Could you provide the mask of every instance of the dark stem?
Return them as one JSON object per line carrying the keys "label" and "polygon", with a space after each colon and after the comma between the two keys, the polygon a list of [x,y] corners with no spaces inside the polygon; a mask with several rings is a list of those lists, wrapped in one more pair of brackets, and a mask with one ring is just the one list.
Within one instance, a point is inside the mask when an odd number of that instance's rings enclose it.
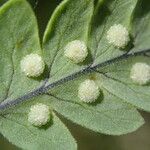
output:
{"label": "dark stem", "polygon": [[85,68],[81,70],[66,77],[54,82],[47,85],[45,84],[48,83],[47,78],[46,80],[42,86],[22,96],[13,100],[5,102],[2,102],[0,105],[0,111],[7,109],[7,108],[15,106],[19,104],[37,96],[42,95],[48,92],[48,90],[49,90],[57,86],[67,82],[73,80],[83,74],[87,74],[90,73],[95,72],[96,69],[106,66],[119,61],[124,60],[130,57],[140,56],[141,55],[145,55],[145,54],[150,52],[150,49],[146,50],[132,53],[126,53],[120,56],[104,62],[96,65],[92,65],[88,66]]}

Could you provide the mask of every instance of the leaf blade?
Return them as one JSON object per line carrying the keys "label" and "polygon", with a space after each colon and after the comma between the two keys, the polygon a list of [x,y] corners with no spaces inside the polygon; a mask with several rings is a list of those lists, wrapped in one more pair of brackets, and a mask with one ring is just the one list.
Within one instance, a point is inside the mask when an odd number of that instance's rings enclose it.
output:
{"label": "leaf blade", "polygon": [[131,28],[133,39],[134,37],[134,48],[132,49],[133,53],[135,51],[139,51],[145,49],[149,49],[150,45],[149,43],[149,39],[150,31],[149,33],[150,24],[149,20],[150,16],[150,6],[147,4],[149,4],[148,0],[143,0],[145,1],[139,0],[134,13],[132,20],[132,28]]}
{"label": "leaf blade", "polygon": [[91,50],[92,54],[94,58],[94,64],[98,64],[113,58],[116,57],[118,57],[126,53],[129,49],[128,47],[124,50],[122,50],[109,44],[106,38],[107,32],[111,26],[112,26],[115,24],[120,24],[126,27],[129,31],[130,33],[131,24],[131,20],[134,10],[135,7],[137,3],[137,0],[134,1],[130,0],[126,1],[122,0],[109,1],[103,0],[99,0],[97,4],[97,8],[96,8],[92,25],[91,35],[89,39],[89,46]]}
{"label": "leaf blade", "polygon": [[83,77],[78,80],[72,81],[63,85],[56,88],[50,91],[49,97],[50,101],[50,104],[56,111],[70,120],[94,131],[106,134],[115,135],[119,135],[135,131],[137,129],[142,125],[143,125],[144,121],[143,119],[134,107],[132,107],[132,106],[122,102],[121,100],[105,90],[104,88],[101,88],[101,92],[103,92],[97,101],[93,104],[87,104],[83,102],[82,103],[78,97],[78,87],[81,82],[82,82],[89,77],[87,77],[83,78]]}
{"label": "leaf blade", "polygon": [[150,87],[149,84],[144,86],[139,85],[134,83],[131,79],[130,76],[130,72],[133,65],[138,62],[142,62],[145,63],[150,64],[149,57],[143,56],[136,56],[133,58],[128,58],[128,59],[105,67],[101,70],[104,74],[99,78],[101,78],[100,81],[102,82],[102,86],[108,90],[108,91],[122,99],[122,100],[131,104],[141,109],[146,111],[150,111],[150,107],[149,94]]}
{"label": "leaf blade", "polygon": [[[1,29],[0,32],[0,36],[2,36],[0,42],[1,46],[0,63],[1,72],[0,73],[0,82],[2,83],[0,97],[1,101],[3,101],[8,98],[15,98],[35,88],[39,83],[39,81],[29,78],[28,78],[21,72],[20,67],[20,60],[27,54],[33,53],[37,53],[41,54],[41,49],[39,40],[38,35],[37,23],[29,4],[26,1],[22,0],[11,0],[7,2],[0,8],[0,25]],[[19,88],[22,87],[22,84],[24,88]]]}
{"label": "leaf blade", "polygon": [[[74,150],[76,150],[76,144],[73,138],[68,130],[65,126],[53,112],[53,120],[49,123],[49,127],[41,128],[40,129],[29,124],[27,120],[27,116],[26,116],[30,108],[26,106],[21,108],[21,110],[18,109],[17,112],[14,111],[9,114],[4,115],[4,117],[0,116],[0,130],[1,132],[9,141],[23,149],[27,149],[30,150],[35,149],[39,150],[43,149],[47,150],[51,147],[52,149],[57,150],[59,147],[63,150],[69,149]],[[19,116],[21,115],[22,117]]]}
{"label": "leaf blade", "polygon": [[52,17],[49,23],[45,32],[43,43],[44,50],[45,54],[45,59],[48,66],[49,70],[51,73],[51,77],[56,75],[55,79],[57,79],[63,76],[63,77],[74,72],[74,71],[78,71],[85,66],[83,65],[85,64],[78,65],[74,64],[68,60],[63,56],[64,48],[67,43],[77,39],[80,40],[87,42],[87,38],[89,30],[90,23],[93,11],[93,0],[92,1],[88,0],[76,0],[78,1],[64,0],[58,7],[52,16]]}
{"label": "leaf blade", "polygon": [[[47,129],[40,129],[29,124],[27,117],[31,104],[30,102],[26,107],[23,103],[21,106],[17,107],[17,102],[13,99],[15,99],[26,96],[28,92],[33,96],[35,93],[31,91],[41,84],[40,81],[43,78],[35,79],[26,77],[21,71],[20,66],[20,60],[28,54],[32,53],[36,53],[42,55],[42,52],[39,40],[38,33],[37,23],[33,12],[30,6],[26,0],[10,0],[3,5],[0,9],[0,25],[1,29],[0,31],[1,35],[0,36],[6,36],[3,38],[1,37],[0,44],[1,44],[0,65],[1,70],[0,75],[0,82],[2,82],[1,90],[0,94],[1,106],[6,104],[10,108],[5,111],[1,111],[0,118],[0,130],[3,135],[11,142],[17,146],[23,149],[28,149],[30,150],[35,149],[40,150],[44,148],[48,150],[50,146],[53,149],[58,149],[59,143],[61,149],[69,149],[76,150],[76,144],[73,138],[70,133],[61,121],[57,117],[54,113],[53,116],[53,120],[54,124],[49,125]],[[4,84],[5,84],[9,81],[6,88],[2,89]],[[31,100],[28,95],[28,100]],[[10,106],[16,106],[11,108]],[[63,136],[59,136],[60,133]]]}

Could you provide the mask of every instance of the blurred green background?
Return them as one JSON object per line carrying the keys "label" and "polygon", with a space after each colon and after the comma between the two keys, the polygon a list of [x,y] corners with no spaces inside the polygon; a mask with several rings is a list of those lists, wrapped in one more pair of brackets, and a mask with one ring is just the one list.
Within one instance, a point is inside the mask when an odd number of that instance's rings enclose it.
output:
{"label": "blurred green background", "polygon": [[[142,112],[142,116],[145,118],[146,124],[143,126],[138,130],[136,132],[125,135],[119,136],[111,136],[99,134],[72,123],[70,121],[66,120],[63,117],[62,119],[64,122],[68,127],[77,141],[78,145],[78,150],[150,150],[150,114]],[[37,17],[38,22],[39,26],[40,34],[41,39],[42,39],[43,33],[47,23],[52,13],[55,8],[60,2],[62,0],[29,0]],[[0,150],[19,150],[19,149],[12,145],[1,135],[0,136]],[[0,0],[0,5],[2,5],[6,0]]]}

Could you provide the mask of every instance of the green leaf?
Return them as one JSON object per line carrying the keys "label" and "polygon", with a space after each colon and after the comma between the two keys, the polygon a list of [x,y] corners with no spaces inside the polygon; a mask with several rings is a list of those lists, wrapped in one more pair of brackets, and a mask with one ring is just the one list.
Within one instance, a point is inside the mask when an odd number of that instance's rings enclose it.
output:
{"label": "green leaf", "polygon": [[[20,67],[20,62],[23,57],[28,54],[33,53],[37,53],[42,55],[38,34],[37,22],[30,6],[25,0],[11,0],[6,3],[0,8],[0,34],[1,38],[0,43],[1,47],[0,62],[0,76],[1,88],[0,97],[1,105],[5,104],[8,106],[15,105],[13,99],[20,97],[25,97],[26,93],[31,92],[30,97],[27,95],[28,99],[35,94],[33,93],[31,91],[44,83],[40,83],[44,76],[36,79],[27,77],[21,72]],[[32,104],[28,103],[28,108],[21,104],[20,108],[14,108],[4,115],[2,113],[0,116],[0,130],[3,135],[11,142],[16,145],[22,148],[31,150],[35,149],[39,150],[44,149],[49,149],[50,147],[55,150],[60,146],[60,149],[76,149],[76,145],[73,138],[67,129],[56,116],[53,112],[52,124],[45,128],[41,129],[34,127],[28,123],[27,114],[31,105]]]}
{"label": "green leaf", "polygon": [[102,87],[104,88],[111,93],[124,101],[129,103],[141,109],[148,111],[150,111],[150,88],[149,84],[147,85],[142,86],[134,83],[131,79],[130,76],[130,71],[132,66],[137,62],[144,62],[150,65],[150,58],[145,56],[136,56],[138,57],[130,58],[126,59],[120,62],[118,62],[114,64],[112,64],[101,69],[100,71],[103,72],[103,75],[101,75],[99,80],[100,80]]}
{"label": "green leaf", "polygon": [[91,35],[89,38],[89,45],[94,61],[93,59],[93,64],[95,65],[119,56],[127,52],[130,48],[127,47],[126,50],[121,50],[108,43],[107,39],[106,38],[107,32],[111,26],[112,26],[115,24],[120,24],[124,26],[129,30],[131,29],[131,20],[134,10],[135,7],[137,3],[137,0],[109,0],[111,1],[103,0],[99,0],[95,10],[94,16],[91,29]]}
{"label": "green leaf", "polygon": [[1,102],[7,99],[7,100],[21,96],[27,92],[28,92],[33,89],[39,85],[39,81],[31,78],[26,77],[21,71],[20,68],[20,60],[26,55],[32,53],[36,53],[41,54],[41,49],[39,41],[38,34],[37,23],[34,15],[29,5],[26,1],[22,0],[11,0],[6,3],[0,8],[0,29],[1,27],[0,34],[1,38],[0,43],[0,76],[1,89],[0,96],[0,100]]}
{"label": "green leaf", "polygon": [[68,130],[55,114],[54,112],[52,118],[50,121],[47,125],[41,128],[38,128],[33,126],[28,122],[27,115],[29,111],[31,104],[35,104],[37,101],[41,101],[39,97],[37,100],[32,103],[28,103],[22,106],[16,108],[18,109],[10,112],[0,116],[0,132],[11,142],[19,147],[23,149],[27,149],[32,150],[34,149],[39,150],[45,149],[43,150],[50,150],[48,149],[57,150],[59,149],[64,150],[68,149],[71,150],[76,150],[76,144],[72,136]]}
{"label": "green leaf", "polygon": [[[103,89],[102,90],[104,93],[104,100],[95,106],[91,105],[82,104],[79,99],[77,95],[78,91],[77,91],[79,84],[82,80],[76,81],[78,80],[73,81],[75,77],[74,73],[83,68],[85,68],[84,63],[80,65],[76,65],[70,62],[63,56],[64,50],[64,46],[69,42],[75,39],[88,39],[84,36],[86,32],[90,34],[89,39],[89,52],[91,53],[93,60],[92,65],[98,65],[111,59],[123,55],[125,52],[110,45],[106,39],[106,33],[110,26],[117,24],[121,24],[125,26],[129,29],[131,28],[131,20],[137,1],[130,0],[126,2],[121,0],[111,1],[99,1],[93,17],[92,25],[91,30],[85,30],[85,26],[82,20],[82,28],[80,29],[79,24],[83,18],[88,22],[90,22],[90,16],[82,10],[81,12],[82,7],[81,3],[85,5],[89,1],[76,0],[78,1],[71,1],[67,4],[68,1],[64,1],[60,6],[55,12],[50,21],[45,33],[44,41],[45,55],[47,64],[50,70],[50,83],[52,84],[47,84],[49,87],[54,86],[54,91],[52,88],[50,91],[50,96],[51,94],[56,98],[52,101],[50,97],[51,104],[54,108],[57,111],[71,120],[79,124],[96,131],[107,134],[111,134],[118,135],[136,130],[140,126],[143,124],[143,120],[136,110],[131,106],[121,102],[121,99],[110,94]],[[55,81],[59,83],[63,85],[55,89]],[[69,82],[69,85],[65,85],[64,81]],[[110,111],[108,105],[112,106],[112,109]],[[137,120],[132,119],[137,117]],[[104,110],[107,113],[103,113]],[[89,8],[86,6],[87,10]],[[79,7],[81,9],[76,9]],[[91,8],[91,5],[88,6]],[[69,22],[69,25],[66,23]],[[73,25],[71,24],[73,21]],[[77,23],[77,27],[75,26]],[[89,58],[88,61],[90,63]],[[71,81],[67,81],[70,79]],[[121,112],[122,114],[120,118]],[[73,14],[70,16],[68,15]]]}
{"label": "green leaf", "polygon": [[[53,109],[74,122],[98,132],[115,135],[119,135],[135,131],[145,122],[134,106],[149,111],[149,85],[141,87],[133,84],[129,78],[129,71],[127,71],[135,61],[145,61],[149,64],[149,56],[144,55],[150,50],[144,50],[150,46],[144,44],[145,40],[149,33],[148,25],[144,25],[147,33],[140,33],[144,40],[140,40],[138,33],[139,29],[143,22],[142,18],[149,15],[148,11],[140,9],[140,1],[144,5],[148,3],[147,0],[144,0],[145,4],[141,1],[135,0],[98,0],[97,5],[95,0],[63,0],[61,4],[57,7],[52,16],[45,31],[42,45],[45,62],[47,66],[45,73],[39,79],[28,78],[23,75],[20,70],[20,61],[22,57],[31,52],[42,54],[39,40],[36,20],[30,7],[25,0],[11,0],[0,8],[0,36],[2,36],[0,43],[1,47],[0,64],[0,77],[1,87],[0,100],[5,101],[0,104],[1,119],[0,130],[11,142],[23,148],[32,149],[38,149],[49,148],[51,143],[48,141],[39,139],[34,140],[29,132],[20,126],[23,124],[42,136],[59,141],[53,143],[53,149],[58,149],[58,144],[61,149],[76,149],[75,142],[71,136],[55,115]],[[51,107],[53,114],[53,124],[44,130],[35,128],[27,123],[27,113],[32,102],[27,102],[27,108],[24,102],[31,101],[38,102],[37,101],[45,103]],[[113,24],[122,24],[128,29],[133,37],[133,40],[125,50],[118,49],[108,43],[106,39],[106,32]],[[67,43],[74,40],[82,40],[87,44],[89,53],[88,57],[82,64],[75,64],[64,57],[64,48]],[[78,96],[78,85],[87,78],[91,78],[97,82],[101,90],[101,94],[96,103],[88,104],[81,102]],[[19,115],[16,117],[18,111],[26,113],[23,118]],[[29,136],[29,142],[35,140],[30,143],[24,143],[23,139],[27,140]],[[65,140],[59,137],[62,133],[65,137]],[[141,43],[141,49],[139,50],[138,43]],[[25,134],[17,133],[18,129]],[[23,138],[19,141],[18,139],[22,134]],[[126,70],[121,72],[118,68]],[[115,70],[114,75],[110,70]],[[14,119],[13,122],[8,119]],[[15,132],[17,136],[13,137]],[[140,13],[142,17],[139,17]],[[20,104],[18,109],[18,104]],[[65,144],[60,144],[62,142]]]}
{"label": "green leaf", "polygon": [[44,52],[45,56],[45,61],[47,64],[50,76],[56,78],[51,81],[53,81],[66,76],[79,70],[84,67],[86,63],[90,63],[89,62],[85,62],[85,64],[77,65],[68,60],[64,56],[64,48],[67,43],[77,39],[80,40],[87,42],[90,25],[91,18],[93,13],[93,0],[78,0],[74,1],[70,0],[64,0],[56,9],[50,20],[46,29],[43,41]]}
{"label": "green leaf", "polygon": [[132,51],[132,52],[141,50],[148,49],[150,48],[150,44],[149,40],[150,34],[149,28],[150,30],[150,8],[149,1],[147,0],[139,0],[133,16],[132,23],[133,21],[132,28],[132,34],[134,41],[134,47]]}
{"label": "green leaf", "polygon": [[144,122],[143,118],[140,115],[136,110],[135,108],[128,104],[124,103],[117,97],[108,92],[103,88],[101,88],[101,94],[99,98],[96,102],[96,103],[91,104],[87,104],[83,102],[82,103],[78,97],[78,90],[79,84],[85,80],[87,78],[91,78],[86,76],[86,77],[79,78],[78,80],[71,81],[50,91],[49,96],[49,100],[50,102],[52,107],[58,112],[64,116],[72,121],[85,127],[100,133],[115,135],[119,135],[127,133],[134,131],[141,126]]}

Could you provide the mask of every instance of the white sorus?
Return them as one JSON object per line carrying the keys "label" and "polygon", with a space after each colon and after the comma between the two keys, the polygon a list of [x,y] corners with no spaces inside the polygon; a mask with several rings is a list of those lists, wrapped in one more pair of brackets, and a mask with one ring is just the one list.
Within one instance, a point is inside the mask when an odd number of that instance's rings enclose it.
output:
{"label": "white sorus", "polygon": [[150,66],[148,64],[140,62],[137,63],[136,63],[132,66],[131,70],[130,77],[133,81],[134,82],[140,85],[144,85],[148,83],[150,80]]}
{"label": "white sorus", "polygon": [[95,102],[98,97],[100,93],[99,88],[95,82],[92,80],[88,79],[86,80],[80,84],[78,91],[78,96],[80,99],[81,100],[85,102],[90,103]]}
{"label": "white sorus", "polygon": [[109,30],[107,32],[107,39],[109,43],[114,45],[115,46],[119,48],[125,48],[130,40],[129,33],[127,29],[122,25],[120,24],[116,24],[118,25],[114,24],[116,25],[111,26]]}
{"label": "white sorus", "polygon": [[74,40],[74,41],[68,43],[64,49],[65,51],[64,50],[64,55],[75,63],[79,63],[84,61],[88,54],[88,52],[86,44],[82,41],[78,40]]}
{"label": "white sorus", "polygon": [[41,126],[47,124],[47,123],[50,119],[50,110],[48,106],[44,104],[40,103],[38,103],[36,104],[32,106],[31,105],[30,112],[28,114],[28,120],[32,125],[40,127]]}
{"label": "white sorus", "polygon": [[26,75],[27,76],[32,77],[36,77],[40,76],[43,72],[45,67],[44,61],[43,61],[42,57],[37,54],[28,54],[30,55],[26,55],[21,61],[21,67],[22,73],[23,71]]}

